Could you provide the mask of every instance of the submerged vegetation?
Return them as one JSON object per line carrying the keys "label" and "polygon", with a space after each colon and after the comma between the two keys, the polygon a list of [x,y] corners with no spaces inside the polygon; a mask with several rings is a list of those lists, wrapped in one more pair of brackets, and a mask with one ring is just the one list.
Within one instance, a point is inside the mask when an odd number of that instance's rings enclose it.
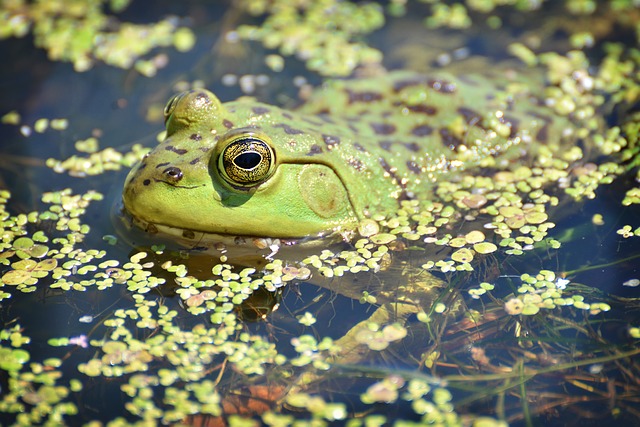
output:
{"label": "submerged vegetation", "polygon": [[[583,202],[598,198],[602,187],[628,178],[618,209],[636,209],[640,199],[638,163],[640,116],[624,108],[640,101],[640,50],[609,39],[617,27],[640,39],[637,2],[620,0],[605,3],[571,0],[553,6],[569,17],[556,16],[538,35],[514,41],[507,50],[529,67],[541,67],[546,74],[545,101],[559,115],[578,117],[594,146],[542,147],[531,163],[511,170],[489,160],[482,166],[492,174],[465,171],[454,180],[437,183],[431,201],[406,201],[394,215],[364,219],[351,243],[322,248],[293,260],[279,242],[265,239],[259,264],[235,263],[232,251],[222,246],[216,257],[158,246],[130,248],[124,237],[96,236],[89,209],[110,210],[101,191],[45,188],[39,209],[19,213],[8,188],[1,190],[0,305],[22,314],[13,319],[3,316],[0,331],[1,411],[7,423],[17,425],[207,425],[222,420],[229,425],[289,425],[306,420],[314,424],[393,425],[498,426],[552,416],[569,406],[578,414],[639,421],[637,406],[640,391],[638,299],[618,296],[585,281],[579,273],[604,266],[575,264],[565,252],[582,225],[592,237],[638,242],[640,223],[609,226],[615,220],[603,214],[558,234],[559,224]],[[79,0],[68,2],[28,2],[6,0],[0,12],[0,38],[32,34],[35,45],[46,49],[51,60],[71,61],[77,71],[88,71],[98,60],[153,76],[169,51],[148,57],[160,45],[188,51],[194,44],[194,32],[175,17],[152,24],[131,24],[107,14],[123,13],[129,2]],[[264,19],[234,27],[223,36],[232,44],[255,39],[284,56],[295,55],[310,69],[329,76],[349,75],[360,66],[381,63],[384,53],[367,44],[365,36],[406,13],[413,2],[391,1],[386,9],[376,4],[327,0],[315,2],[235,2],[237,10]],[[427,28],[447,27],[461,33],[481,24],[500,32],[515,15],[533,13],[552,2],[468,1],[453,2],[427,1],[422,10]],[[92,138],[76,141],[77,154],[67,159],[46,159],[47,167],[76,178],[106,174],[131,166],[148,151],[139,144],[124,154]],[[51,312],[41,300],[53,300],[70,307],[82,299],[96,301],[105,300],[74,320],[66,335],[52,335],[27,317],[30,305]],[[332,334],[331,295],[310,302],[294,296],[297,307],[283,304],[284,295],[299,293],[310,282],[353,299],[350,314],[336,323],[353,322]],[[48,118],[24,124],[18,112],[3,112],[2,124],[19,128],[22,134],[55,132],[68,126],[65,120]],[[557,28],[568,33],[565,50],[547,50],[544,43]],[[118,407],[112,414],[90,409],[115,389]],[[620,119],[603,132],[595,117],[609,113],[613,104]],[[284,59],[272,52],[264,60],[274,71],[286,65]],[[615,286],[637,287],[639,278],[629,278]],[[573,17],[601,25],[574,26]],[[595,61],[590,50],[600,48]]]}

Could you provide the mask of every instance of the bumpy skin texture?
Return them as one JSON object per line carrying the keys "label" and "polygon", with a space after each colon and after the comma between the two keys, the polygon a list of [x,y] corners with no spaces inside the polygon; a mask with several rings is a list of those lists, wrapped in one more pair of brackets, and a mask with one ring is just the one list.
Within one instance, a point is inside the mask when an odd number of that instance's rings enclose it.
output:
{"label": "bumpy skin texture", "polygon": [[[166,111],[167,137],[132,170],[126,180],[123,196],[124,207],[142,227],[178,231],[185,238],[192,238],[195,233],[209,233],[218,235],[299,238],[353,230],[361,219],[371,215],[392,213],[404,198],[428,198],[432,182],[453,177],[456,171],[478,166],[487,167],[526,160],[542,145],[570,145],[574,143],[571,122],[553,115],[536,95],[543,86],[520,83],[514,73],[496,71],[494,75],[453,77],[449,75],[424,76],[409,72],[393,72],[381,77],[356,80],[336,80],[319,89],[299,110],[291,111],[249,100],[221,103],[210,91],[200,90],[183,93],[169,102]],[[236,182],[234,169],[241,178],[253,177],[251,182]],[[238,141],[234,150],[224,150]]]}

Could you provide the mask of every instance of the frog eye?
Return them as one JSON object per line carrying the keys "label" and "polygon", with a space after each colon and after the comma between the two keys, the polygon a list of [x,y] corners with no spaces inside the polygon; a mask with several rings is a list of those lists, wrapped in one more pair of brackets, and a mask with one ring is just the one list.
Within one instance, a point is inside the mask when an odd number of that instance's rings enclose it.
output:
{"label": "frog eye", "polygon": [[173,96],[167,103],[165,106],[163,113],[164,113],[164,118],[165,124],[175,109],[180,100],[181,99],[182,99],[187,92],[183,92]]}
{"label": "frog eye", "polygon": [[275,169],[275,153],[267,141],[266,137],[251,133],[232,136],[232,138],[226,142],[218,158],[218,168],[221,175],[233,188],[249,188],[254,187],[268,179],[273,173]]}

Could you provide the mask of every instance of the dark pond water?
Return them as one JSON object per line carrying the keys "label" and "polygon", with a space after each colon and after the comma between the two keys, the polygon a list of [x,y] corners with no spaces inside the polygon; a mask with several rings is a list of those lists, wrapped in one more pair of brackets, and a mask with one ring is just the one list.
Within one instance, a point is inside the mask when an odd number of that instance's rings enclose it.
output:
{"label": "dark pond water", "polygon": [[[561,250],[539,248],[519,257],[498,251],[475,266],[475,272],[433,273],[441,280],[440,299],[451,289],[462,301],[456,315],[425,324],[415,312],[404,317],[405,339],[393,340],[385,351],[363,351],[359,357],[319,357],[317,347],[306,353],[316,357],[317,371],[302,357],[305,337],[340,339],[375,312],[377,305],[359,302],[363,292],[388,291],[407,282],[407,274],[431,259],[441,259],[439,246],[394,253],[392,267],[379,274],[365,272],[328,280],[312,269],[310,280],[294,280],[274,292],[256,291],[242,306],[226,313],[234,319],[215,322],[208,313],[190,313],[174,275],[158,267],[167,261],[187,264],[190,273],[205,281],[218,259],[177,251],[152,254],[150,241],[138,232],[122,230],[118,216],[121,190],[128,168],[80,178],[58,173],[45,165],[47,158],[65,159],[77,152],[74,143],[96,135],[101,146],[127,153],[136,143],[151,148],[163,126],[161,114],[150,118],[149,110],[159,112],[181,81],[199,80],[226,102],[244,94],[238,84],[223,85],[223,75],[267,75],[269,81],[250,94],[263,101],[291,107],[299,103],[296,75],[316,85],[322,80],[295,60],[288,60],[284,73],[273,73],[264,64],[265,51],[256,44],[224,45],[224,31],[249,18],[224,7],[201,2],[158,2],[150,9],[136,2],[118,18],[135,22],[152,22],[172,13],[183,18],[184,24],[193,28],[198,40],[192,51],[158,50],[170,59],[154,78],[100,64],[80,74],[69,64],[49,61],[44,51],[33,47],[33,37],[0,41],[5,64],[0,70],[0,115],[17,110],[22,124],[32,126],[40,118],[68,118],[68,128],[24,135],[19,125],[0,124],[0,188],[12,193],[5,210],[11,215],[47,210],[41,194],[70,188],[75,195],[97,190],[105,199],[92,202],[80,219],[92,229],[74,249],[106,251],[104,259],[117,260],[123,265],[141,249],[156,266],[140,268],[168,281],[145,292],[117,283],[102,291],[94,282],[81,291],[50,288],[55,281],[50,275],[38,280],[32,292],[25,293],[6,283],[0,290],[12,295],[0,301],[0,320],[5,331],[19,331],[31,341],[21,346],[31,355],[20,371],[9,368],[14,356],[8,332],[2,338],[0,393],[3,403],[0,424],[40,424],[57,411],[64,412],[64,402],[72,402],[76,409],[61,417],[66,425],[82,425],[92,420],[126,426],[146,419],[149,424],[221,425],[240,422],[241,416],[262,424],[290,423],[297,419],[339,424],[366,419],[369,425],[407,421],[418,422],[431,410],[443,425],[471,424],[471,416],[487,416],[516,425],[640,425],[638,343],[628,331],[640,325],[638,295],[633,280],[639,279],[640,236],[625,238],[616,231],[628,224],[637,229],[640,217],[637,205],[620,206],[626,192],[637,184],[633,169],[609,185],[600,187],[594,200],[560,205],[551,236],[562,241]],[[514,25],[492,34],[483,25],[466,31],[426,30],[417,19],[394,20],[370,37],[371,44],[384,50],[387,68],[433,69],[439,54],[464,47],[463,56],[481,56],[496,62],[505,59],[507,43],[532,32],[560,13],[551,9],[527,18],[505,15],[504,20]],[[612,310],[598,314],[567,307],[541,311],[536,316],[512,316],[505,313],[504,304],[521,285],[520,275],[543,270],[568,274],[568,295],[582,295],[586,301],[605,301]],[[146,302],[175,310],[174,329],[140,326]],[[214,340],[196,339],[199,324],[216,333],[228,326],[228,346],[206,353]],[[223,402],[220,417],[211,415],[194,384]],[[67,234],[56,230],[54,220],[26,226],[29,236],[41,229],[52,238]],[[470,298],[467,291],[486,281],[496,285],[490,297]],[[0,276],[16,268],[11,246],[4,247]],[[556,30],[548,38],[560,52],[567,47],[565,30]],[[430,385],[437,392],[409,398],[409,385]],[[127,317],[128,339],[116,336],[114,320]],[[633,33],[611,31],[607,38],[633,45]],[[160,335],[174,347],[154,351],[150,343]],[[253,358],[264,363],[253,373],[240,362]],[[72,338],[72,344],[53,347],[51,339]],[[78,273],[79,264],[67,280],[79,282],[88,278]],[[367,391],[379,393],[373,403],[360,398]],[[60,378],[45,380],[39,371],[60,373]],[[97,373],[86,367],[93,360],[102,361]],[[308,313],[316,320],[310,326],[299,321]],[[596,65],[602,51],[596,48],[590,51]],[[593,225],[595,214],[603,215],[604,225]],[[263,258],[254,275],[260,276],[265,263]],[[154,321],[164,318],[151,306]],[[119,235],[116,245],[103,237]],[[73,381],[82,382],[82,390],[74,390]],[[337,361],[330,371],[322,363]],[[49,241],[50,250],[64,245]],[[332,250],[352,249],[347,243]],[[286,395],[299,395],[299,400],[287,400]],[[465,69],[453,63],[453,73]],[[441,403],[425,409],[432,400]],[[455,412],[462,417],[445,418]],[[13,241],[6,227],[5,238]]]}

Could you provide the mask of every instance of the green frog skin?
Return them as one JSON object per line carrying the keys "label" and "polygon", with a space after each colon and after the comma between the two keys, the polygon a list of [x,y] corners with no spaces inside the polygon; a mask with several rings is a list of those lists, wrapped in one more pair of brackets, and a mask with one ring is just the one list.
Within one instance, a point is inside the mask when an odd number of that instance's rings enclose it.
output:
{"label": "green frog skin", "polygon": [[361,220],[375,214],[392,214],[403,199],[428,199],[434,182],[454,178],[456,172],[474,167],[503,166],[529,156],[541,145],[569,146],[575,143],[572,123],[554,114],[539,97],[543,83],[527,85],[514,73],[494,71],[494,75],[453,77],[447,74],[428,76],[399,71],[373,78],[331,81],[315,91],[301,108],[290,111],[244,98],[224,104],[208,90],[193,90],[174,96],[165,107],[166,139],[151,151],[129,174],[124,185],[123,200],[125,210],[139,227],[185,241],[207,241],[219,236],[232,236],[295,239],[345,234],[355,230]]}

